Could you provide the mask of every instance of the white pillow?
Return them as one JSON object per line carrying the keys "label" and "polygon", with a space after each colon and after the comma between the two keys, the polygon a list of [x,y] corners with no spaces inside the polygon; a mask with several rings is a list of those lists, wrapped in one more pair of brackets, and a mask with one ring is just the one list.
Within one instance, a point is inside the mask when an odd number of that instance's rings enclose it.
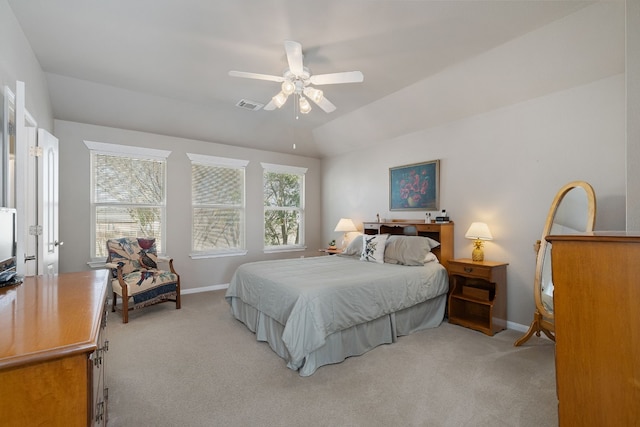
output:
{"label": "white pillow", "polygon": [[392,264],[398,264],[412,266],[419,266],[424,264],[425,257],[431,250],[431,243],[428,238],[420,236],[414,236],[392,235],[387,239],[384,257],[384,262]]}
{"label": "white pillow", "polygon": [[425,264],[431,262],[439,262],[439,261],[437,257],[433,252],[430,252],[426,254],[424,261]]}
{"label": "white pillow", "polygon": [[362,251],[361,255],[360,260],[364,261],[380,263],[384,263],[385,244],[389,234],[378,234],[376,235],[363,235],[363,242]]}
{"label": "white pillow", "polygon": [[358,234],[349,243],[345,249],[339,254],[342,256],[361,256],[363,247],[362,234]]}

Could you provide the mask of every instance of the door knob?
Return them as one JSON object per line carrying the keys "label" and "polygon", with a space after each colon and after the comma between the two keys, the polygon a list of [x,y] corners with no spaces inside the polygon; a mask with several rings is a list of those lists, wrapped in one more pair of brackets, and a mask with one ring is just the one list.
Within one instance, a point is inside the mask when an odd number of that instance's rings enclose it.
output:
{"label": "door knob", "polygon": [[65,243],[61,241],[62,242],[54,241],[54,246],[61,246]]}

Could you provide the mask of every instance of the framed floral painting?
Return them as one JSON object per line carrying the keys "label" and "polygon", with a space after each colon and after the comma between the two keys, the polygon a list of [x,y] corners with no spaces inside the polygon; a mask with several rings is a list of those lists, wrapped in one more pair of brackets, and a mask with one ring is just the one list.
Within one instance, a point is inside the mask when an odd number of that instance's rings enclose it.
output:
{"label": "framed floral painting", "polygon": [[390,168],[389,171],[389,196],[390,210],[439,210],[439,160],[425,162]]}

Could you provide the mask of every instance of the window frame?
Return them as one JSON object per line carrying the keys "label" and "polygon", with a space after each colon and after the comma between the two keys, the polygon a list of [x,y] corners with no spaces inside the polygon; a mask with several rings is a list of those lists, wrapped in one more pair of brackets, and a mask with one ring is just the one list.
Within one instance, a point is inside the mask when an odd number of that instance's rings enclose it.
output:
{"label": "window frame", "polygon": [[[163,255],[167,253],[166,228],[167,230],[167,209],[168,157],[172,151],[147,148],[141,147],[84,140],[85,144],[90,151],[90,215],[91,219],[90,242],[90,260],[89,265],[92,267],[98,267],[104,265],[107,257],[98,257],[95,252],[96,248],[96,211],[99,206],[121,206],[156,207],[160,208],[161,214],[161,225],[160,230],[163,237],[159,255]],[[102,155],[132,159],[133,158],[164,161],[165,166],[163,188],[164,190],[162,205],[136,205],[120,203],[97,203],[95,199],[95,186],[94,169],[95,155]]]}
{"label": "window frame", "polygon": [[[241,219],[240,224],[241,248],[237,249],[215,249],[203,251],[194,251],[194,244],[193,227],[194,219],[194,211],[196,208],[193,198],[193,193],[191,193],[191,240],[189,257],[193,259],[199,259],[246,255],[248,251],[246,247],[246,214],[247,210],[246,203],[246,168],[250,161],[237,159],[206,155],[190,153],[186,153],[191,162],[190,165],[191,172],[194,164],[198,164],[206,166],[227,168],[241,170],[243,175],[242,192]],[[191,175],[191,189],[193,184],[193,172]]]}
{"label": "window frame", "polygon": [[[303,251],[307,249],[305,237],[305,213],[306,193],[306,174],[309,168],[293,166],[268,163],[262,162],[262,177],[263,223],[262,236],[264,253],[290,252],[295,251]],[[300,177],[300,206],[296,208],[288,207],[268,207],[264,205],[265,195],[264,191],[265,175],[270,172],[275,173],[297,175]],[[291,245],[265,246],[264,242],[264,237],[266,230],[265,218],[267,210],[286,210],[299,212],[299,243]]]}

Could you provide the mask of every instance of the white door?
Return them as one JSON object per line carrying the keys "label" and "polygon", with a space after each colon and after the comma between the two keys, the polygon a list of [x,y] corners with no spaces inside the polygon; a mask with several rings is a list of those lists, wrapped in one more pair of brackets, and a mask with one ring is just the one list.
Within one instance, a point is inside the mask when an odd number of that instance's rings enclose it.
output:
{"label": "white door", "polygon": [[59,247],[63,243],[59,241],[58,226],[58,154],[58,139],[44,129],[38,129],[38,224],[42,226],[38,241],[38,274],[58,274]]}
{"label": "white door", "polygon": [[37,173],[38,165],[39,161],[35,150],[37,143],[37,135],[36,128],[25,125],[25,137],[24,142],[28,148],[26,155],[25,163],[26,169],[25,184],[23,192],[25,196],[24,200],[25,234],[24,257],[24,275],[31,276],[39,274],[37,260],[37,254],[39,241],[38,212],[38,202]]}
{"label": "white door", "polygon": [[53,274],[58,273],[58,236],[58,140],[46,131],[40,129],[36,135],[37,123],[25,108],[25,84],[19,80],[16,84],[15,106],[16,116],[16,156],[15,203],[18,214],[17,219],[18,238],[17,245],[17,272],[22,275]]}

